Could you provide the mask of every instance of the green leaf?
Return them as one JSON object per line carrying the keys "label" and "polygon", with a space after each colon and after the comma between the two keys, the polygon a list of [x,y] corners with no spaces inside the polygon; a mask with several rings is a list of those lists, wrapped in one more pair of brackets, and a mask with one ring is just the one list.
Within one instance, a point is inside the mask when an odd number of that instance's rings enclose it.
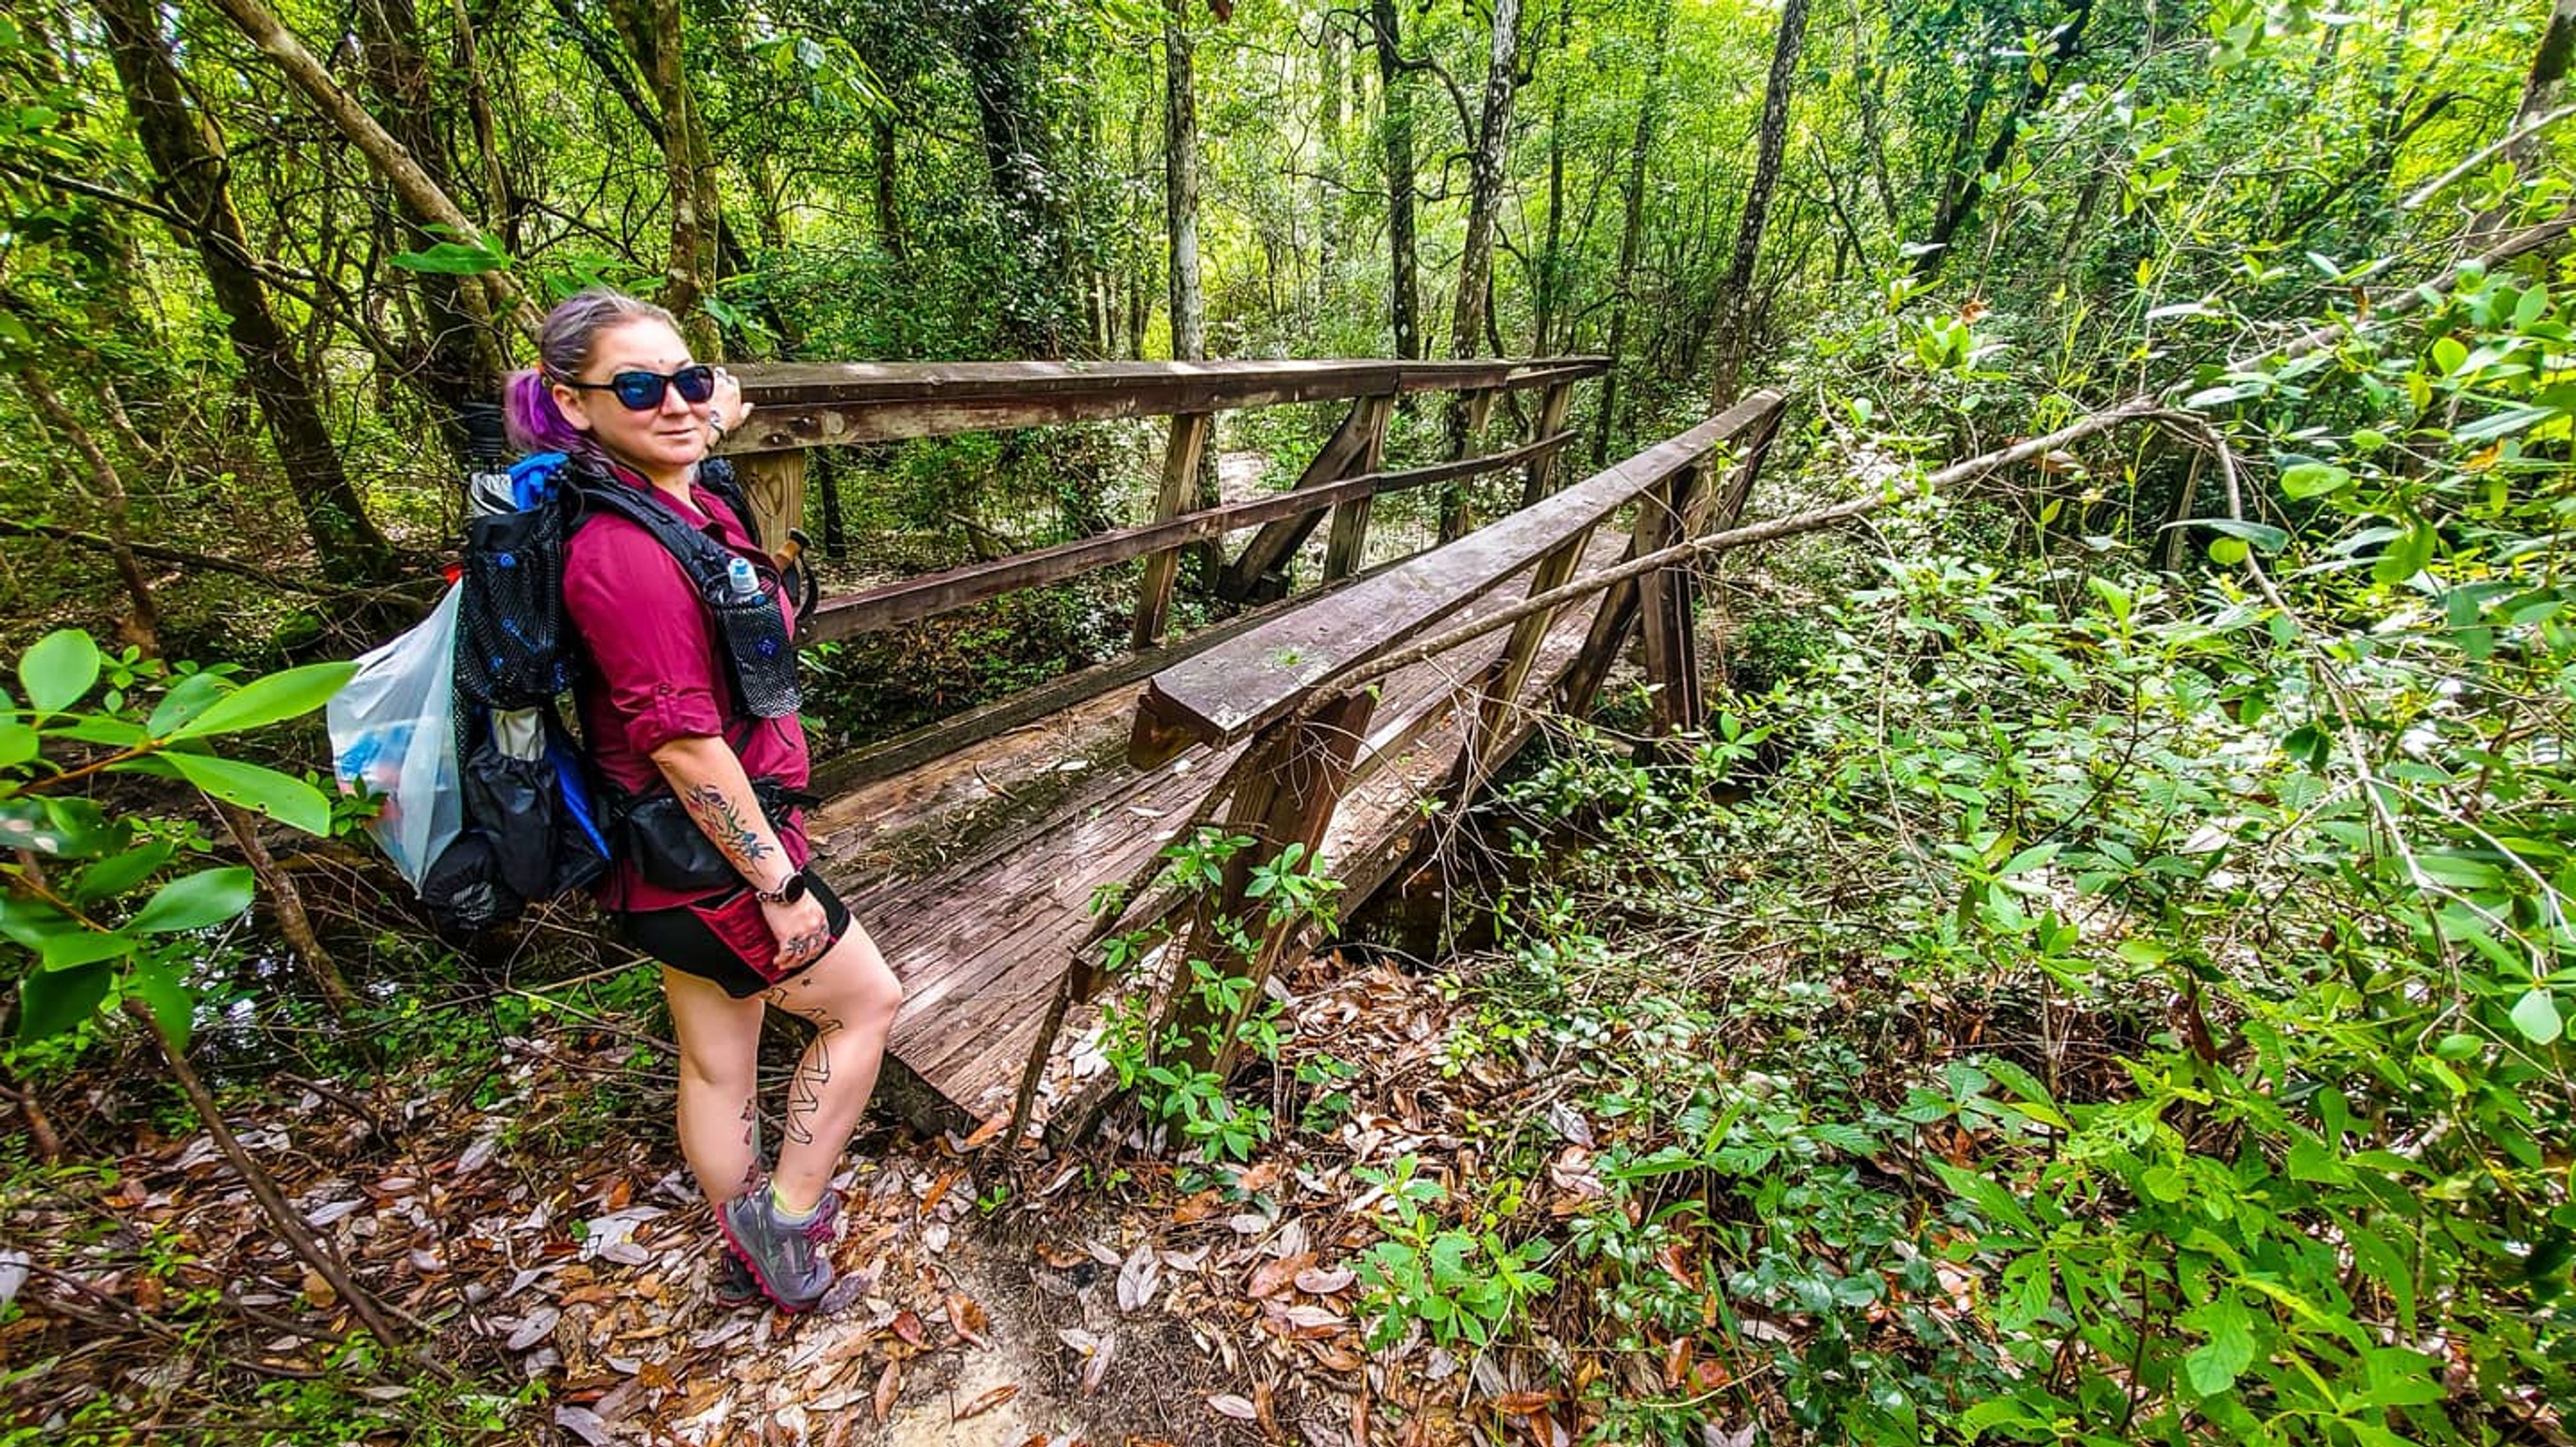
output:
{"label": "green leaf", "polygon": [[393,264],[415,271],[451,275],[472,275],[501,270],[509,266],[510,257],[496,249],[453,241],[441,241],[423,250],[399,253],[389,258]]}
{"label": "green leaf", "polygon": [[51,633],[29,648],[19,662],[19,676],[31,709],[40,714],[58,713],[88,692],[100,672],[100,655],[95,643],[86,632],[66,629]]}
{"label": "green leaf", "polygon": [[134,888],[165,865],[175,853],[175,845],[167,841],[155,841],[101,860],[85,869],[74,881],[71,892],[74,901],[84,903],[114,897]]}
{"label": "green leaf", "polygon": [[2241,539],[2265,554],[2278,553],[2289,542],[2289,534],[2279,527],[2232,518],[2196,519],[2197,524],[2225,536]]}
{"label": "green leaf", "polygon": [[2222,537],[2211,541],[2207,548],[2207,554],[2214,563],[2230,567],[2243,565],[2251,555],[2248,545],[2240,539]]}
{"label": "green leaf", "polygon": [[2044,866],[2059,853],[2063,846],[2055,841],[2029,847],[2013,855],[1996,873],[1996,878],[2010,878]]}
{"label": "green leaf", "polygon": [[169,689],[150,716],[148,727],[152,737],[168,737],[227,694],[232,686],[230,680],[218,673],[200,671],[187,675]]}
{"label": "green leaf", "polygon": [[217,798],[258,812],[317,837],[328,832],[329,802],[319,791],[303,781],[258,765],[206,755],[170,752],[120,767],[139,772],[165,772],[163,767]]}
{"label": "green leaf", "polygon": [[208,926],[236,917],[249,907],[257,888],[252,870],[238,866],[201,871],[166,883],[124,928],[141,933],[169,933]]}
{"label": "green leaf", "polygon": [[2547,1046],[2557,1041],[2563,1032],[2563,1021],[2551,995],[2546,989],[2536,987],[2523,994],[2511,1011],[2511,1021],[2521,1033],[2536,1045]]}
{"label": "green leaf", "polygon": [[192,1031],[195,1000],[178,971],[166,963],[152,960],[139,967],[127,977],[126,986],[128,993],[145,1001],[175,1050],[185,1050]]}
{"label": "green leaf", "polygon": [[56,737],[121,749],[133,748],[148,741],[149,736],[142,727],[124,719],[97,715],[74,716],[68,723],[50,728],[46,731]]}
{"label": "green leaf", "polygon": [[31,973],[21,983],[21,1008],[18,1036],[21,1045],[69,1032],[90,1016],[107,995],[114,972],[104,964],[81,968]]}
{"label": "green leaf", "polygon": [[13,768],[36,758],[40,750],[41,737],[37,729],[29,725],[13,722],[0,723],[0,769]]}
{"label": "green leaf", "polygon": [[298,667],[262,677],[219,699],[168,737],[175,739],[197,738],[258,728],[307,714],[325,704],[354,674],[358,665],[347,660]]}
{"label": "green leaf", "polygon": [[2543,406],[2516,406],[2476,419],[2457,428],[2452,435],[2454,441],[2464,443],[2485,441],[2515,433],[2562,415],[2558,408]]}
{"label": "green leaf", "polygon": [[2240,1374],[2253,1362],[2256,1349],[2252,1313],[2232,1294],[2223,1294],[2207,1305],[2187,1314],[2184,1321],[2205,1333],[2209,1340],[2184,1357],[2184,1370],[2194,1390],[2202,1397],[2215,1396],[2230,1389]]}
{"label": "green leaf", "polygon": [[120,851],[128,846],[133,833],[130,823],[109,820],[97,804],[85,798],[70,797],[0,800],[0,848],[22,848],[59,859],[88,859]]}
{"label": "green leaf", "polygon": [[142,941],[117,931],[80,928],[51,935],[44,939],[38,950],[44,971],[62,970],[129,956],[142,946]]}
{"label": "green leaf", "polygon": [[2347,469],[2329,464],[2309,462],[2295,465],[2284,470],[2281,476],[2282,489],[2290,498],[2303,499],[2334,493],[2349,485],[2352,477]]}
{"label": "green leaf", "polygon": [[2404,583],[2422,571],[2432,560],[2439,538],[2431,524],[2415,519],[2383,551],[2373,566],[2373,580],[2385,584]]}

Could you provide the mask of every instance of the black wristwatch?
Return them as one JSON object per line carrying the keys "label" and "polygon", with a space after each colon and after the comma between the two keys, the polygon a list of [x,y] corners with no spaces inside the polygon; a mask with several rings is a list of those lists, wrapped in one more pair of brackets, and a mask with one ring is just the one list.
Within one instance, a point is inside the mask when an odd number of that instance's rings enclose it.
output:
{"label": "black wristwatch", "polygon": [[803,899],[808,893],[809,885],[806,870],[800,869],[793,874],[775,891],[760,890],[756,885],[752,887],[755,896],[761,903],[774,905],[791,903]]}

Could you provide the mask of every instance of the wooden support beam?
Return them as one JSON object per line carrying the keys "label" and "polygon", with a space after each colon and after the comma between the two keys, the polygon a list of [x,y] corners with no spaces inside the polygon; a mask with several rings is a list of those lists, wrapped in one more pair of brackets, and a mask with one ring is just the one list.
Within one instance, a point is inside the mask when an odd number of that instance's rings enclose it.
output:
{"label": "wooden support beam", "polygon": [[[1181,1034],[1183,1055],[1196,1064],[1223,1072],[1232,1066],[1239,1049],[1235,1028],[1261,996],[1261,986],[1306,920],[1268,921],[1268,902],[1248,894],[1256,870],[1278,859],[1292,844],[1303,846],[1308,862],[1327,833],[1375,707],[1373,691],[1363,690],[1328,701],[1300,717],[1283,720],[1255,739],[1229,808],[1226,829],[1256,841],[1228,861],[1213,916],[1240,922],[1257,945],[1248,959],[1228,949],[1203,930],[1166,953],[1175,961],[1165,1017]],[[1223,1015],[1192,988],[1186,960],[1193,955],[1213,961],[1224,973],[1252,981],[1241,1008]],[[1158,1028],[1158,1041],[1170,1033]]]}
{"label": "wooden support beam", "polygon": [[[1365,495],[1340,503],[1334,510],[1324,571],[1324,582],[1333,582],[1353,575],[1365,567],[1365,547],[1372,497]],[[1394,409],[1393,396],[1366,398],[1367,416],[1362,425],[1364,435],[1363,452],[1357,465],[1367,472],[1376,472],[1382,452],[1385,434]]]}
{"label": "wooden support beam", "polygon": [[[1202,412],[1176,415],[1172,421],[1155,517],[1157,524],[1181,518],[1195,498],[1200,457],[1210,432],[1211,414]],[[1131,643],[1135,649],[1145,649],[1161,642],[1181,551],[1175,547],[1155,553],[1146,558]]]}
{"label": "wooden support beam", "polygon": [[[1302,545],[1320,520],[1320,512],[1308,512],[1265,525],[1221,576],[1216,589],[1220,596],[1237,603],[1253,601],[1253,594],[1264,577],[1279,571]],[[1373,468],[1361,462],[1370,442],[1366,423],[1373,415],[1371,398],[1357,399],[1334,432],[1302,472],[1291,492],[1307,490]]]}
{"label": "wooden support beam", "polygon": [[[1573,382],[1552,383],[1543,394],[1533,432],[1534,437],[1548,437],[1563,431],[1572,396]],[[1534,505],[1551,491],[1559,465],[1553,454],[1534,459],[1527,466],[1521,503],[1523,507]]]}
{"label": "wooden support beam", "polygon": [[[1466,457],[1473,452],[1478,438],[1489,422],[1498,392],[1491,390],[1479,390],[1462,395],[1457,404],[1463,416],[1453,451],[1453,459]],[[1445,488],[1440,499],[1438,541],[1445,544],[1463,535],[1474,526],[1465,487],[1459,485]]]}
{"label": "wooden support beam", "polygon": [[[1559,611],[1550,608],[1515,621],[1504,648],[1481,687],[1476,720],[1466,735],[1453,781],[1451,797],[1462,797],[1480,782],[1494,742],[1507,734],[1509,718],[1537,660],[1538,651]],[[1586,527],[1541,561],[1532,576],[1527,596],[1536,597],[1569,583],[1590,544],[1595,529]]]}
{"label": "wooden support beam", "polygon": [[774,551],[786,544],[789,529],[803,525],[808,458],[802,450],[751,454],[736,459],[734,463],[755,517],[747,521],[759,546]]}
{"label": "wooden support beam", "polygon": [[[1700,727],[1703,711],[1695,632],[1695,572],[1688,565],[1662,568],[1639,579],[1640,618],[1646,675],[1654,690],[1651,705],[1652,733],[1661,736]],[[1692,537],[1692,511],[1706,509],[1693,495],[1702,492],[1698,469],[1691,467],[1639,498],[1632,555],[1641,557]]]}

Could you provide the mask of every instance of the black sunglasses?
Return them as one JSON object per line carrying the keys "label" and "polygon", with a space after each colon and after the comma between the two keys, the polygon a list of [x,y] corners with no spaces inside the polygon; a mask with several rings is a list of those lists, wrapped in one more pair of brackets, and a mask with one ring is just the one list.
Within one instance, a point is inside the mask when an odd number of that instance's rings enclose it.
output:
{"label": "black sunglasses", "polygon": [[675,387],[684,401],[694,405],[707,402],[715,391],[716,370],[708,364],[693,364],[666,375],[640,370],[617,371],[606,383],[588,383],[559,377],[555,379],[562,385],[578,390],[612,392],[624,407],[632,411],[647,411],[659,408],[665,399],[666,388]]}

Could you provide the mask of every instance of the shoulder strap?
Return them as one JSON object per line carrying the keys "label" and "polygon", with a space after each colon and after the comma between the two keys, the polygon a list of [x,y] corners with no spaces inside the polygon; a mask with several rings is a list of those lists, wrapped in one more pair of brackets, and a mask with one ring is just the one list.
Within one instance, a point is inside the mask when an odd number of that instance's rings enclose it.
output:
{"label": "shoulder strap", "polygon": [[767,553],[770,547],[760,534],[758,520],[750,506],[737,474],[731,463],[725,459],[709,458],[700,465],[696,482],[722,500],[733,510],[737,522],[751,539],[756,550]]}
{"label": "shoulder strap", "polygon": [[670,553],[705,601],[721,598],[725,588],[727,563],[733,554],[683,518],[651,491],[610,482],[585,479],[580,490],[584,513],[611,513],[642,526]]}

